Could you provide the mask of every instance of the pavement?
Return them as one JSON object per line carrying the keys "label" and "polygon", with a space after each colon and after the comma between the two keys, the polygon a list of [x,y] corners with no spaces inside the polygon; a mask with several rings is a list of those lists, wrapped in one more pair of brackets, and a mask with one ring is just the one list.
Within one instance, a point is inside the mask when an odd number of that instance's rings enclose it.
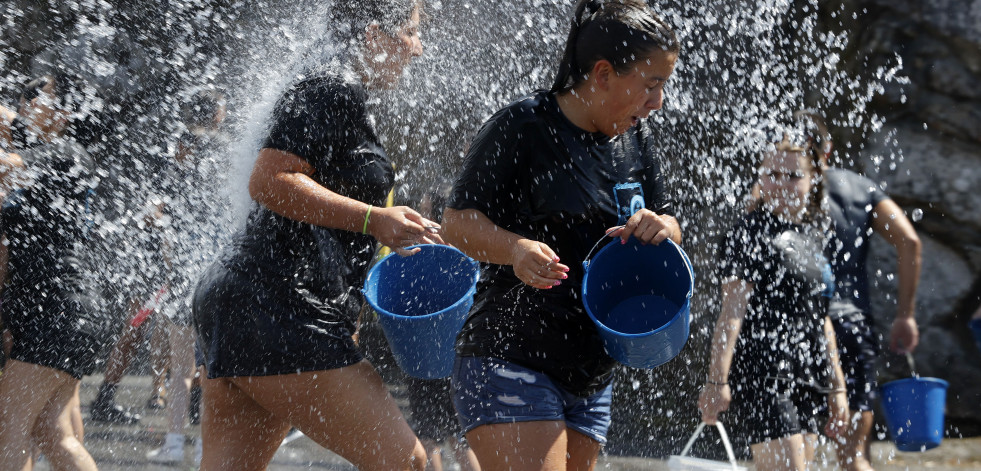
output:
{"label": "pavement", "polygon": [[[155,471],[181,469],[194,470],[192,439],[200,434],[199,426],[188,426],[184,462],[178,465],[162,465],[150,463],[144,458],[147,452],[161,445],[167,429],[167,423],[164,411],[146,409],[145,404],[151,389],[149,376],[127,376],[117,390],[117,402],[144,415],[140,424],[131,426],[102,424],[88,419],[89,407],[103,378],[99,374],[83,379],[81,390],[82,410],[85,426],[85,445],[102,471],[130,470],[135,469]],[[920,453],[901,453],[888,441],[874,441],[872,448],[873,463],[877,471],[903,471],[916,470],[949,471],[981,470],[981,437],[956,439],[945,439],[940,447]],[[310,470],[354,470],[355,468],[338,456],[324,449],[306,437],[303,436],[282,446],[273,459],[268,469],[275,471]],[[615,471],[657,471],[669,469],[665,460],[639,457],[605,455],[600,457],[596,469]],[[833,451],[827,445],[818,450],[816,470],[836,470]],[[41,471],[52,469],[42,457],[35,469]],[[752,463],[742,462],[750,470],[754,470]],[[393,394],[401,402],[400,395],[397,391]]]}

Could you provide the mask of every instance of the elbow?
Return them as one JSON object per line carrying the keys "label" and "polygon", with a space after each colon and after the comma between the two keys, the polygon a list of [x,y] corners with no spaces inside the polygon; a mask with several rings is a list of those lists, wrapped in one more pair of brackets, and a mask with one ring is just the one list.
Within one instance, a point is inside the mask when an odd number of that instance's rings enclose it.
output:
{"label": "elbow", "polygon": [[452,245],[457,246],[462,242],[459,238],[459,232],[461,221],[461,215],[460,211],[448,207],[443,210],[443,214],[441,224],[441,235],[444,241]]}
{"label": "elbow", "polygon": [[916,233],[915,231],[911,231],[911,233],[904,236],[900,243],[899,250],[903,252],[906,257],[913,257],[917,260],[919,260],[921,256],[922,246],[922,241]]}

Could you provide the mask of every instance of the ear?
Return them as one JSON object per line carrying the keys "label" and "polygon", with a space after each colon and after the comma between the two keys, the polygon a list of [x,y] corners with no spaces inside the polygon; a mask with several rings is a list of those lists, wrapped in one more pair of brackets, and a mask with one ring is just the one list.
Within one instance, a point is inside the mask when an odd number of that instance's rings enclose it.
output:
{"label": "ear", "polygon": [[599,90],[609,90],[611,80],[616,73],[616,72],[611,63],[605,59],[601,59],[595,63],[590,73],[592,80]]}

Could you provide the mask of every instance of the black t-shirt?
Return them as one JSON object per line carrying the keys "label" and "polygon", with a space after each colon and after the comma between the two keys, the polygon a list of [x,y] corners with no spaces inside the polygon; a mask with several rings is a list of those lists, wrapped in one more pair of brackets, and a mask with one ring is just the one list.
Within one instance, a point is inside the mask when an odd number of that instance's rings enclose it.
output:
{"label": "black t-shirt", "polygon": [[848,170],[833,168],[825,170],[826,187],[830,203],[830,213],[834,226],[832,268],[836,281],[836,301],[850,303],[868,313],[870,303],[866,266],[870,240],[873,234],[872,223],[872,213],[876,205],[889,198],[876,183],[865,177]]}
{"label": "black t-shirt", "polygon": [[829,383],[823,325],[833,287],[833,280],[825,252],[825,236],[816,228],[788,223],[777,218],[770,212],[758,209],[748,215],[736,225],[723,241],[720,264],[722,279],[736,278],[755,284],[739,337],[733,373],[737,378],[753,381],[780,378],[824,388]]}
{"label": "black t-shirt", "polygon": [[[92,258],[91,233],[94,229],[93,200],[98,180],[95,174],[95,162],[81,146],[73,141],[60,139],[50,144],[45,144],[19,151],[25,163],[30,182],[23,187],[7,195],[0,213],[0,232],[5,233],[9,241],[8,248],[10,283],[5,292],[6,309],[26,309],[30,306],[47,306],[52,309],[65,309],[65,296],[87,295],[96,294],[94,282],[86,273],[85,263]],[[94,311],[59,314],[63,316],[94,315]]]}
{"label": "black t-shirt", "polygon": [[522,236],[548,244],[571,270],[561,285],[548,290],[538,290],[521,283],[510,266],[487,264],[475,297],[475,305],[458,339],[458,352],[464,356],[494,356],[544,372],[568,390],[581,395],[589,394],[608,384],[614,362],[605,352],[595,327],[586,314],[580,296],[584,258],[609,227],[621,224],[639,208],[648,208],[660,214],[671,214],[647,122],[614,139],[581,130],[564,117],[553,94],[541,91],[517,101],[493,115],[476,136],[470,148],[462,172],[455,185],[447,207],[479,210],[498,226]]}
{"label": "black t-shirt", "polygon": [[[362,84],[352,77],[333,75],[319,75],[301,80],[289,88],[275,106],[272,127],[263,147],[285,151],[304,159],[315,169],[310,178],[334,192],[376,206],[382,206],[394,180],[393,168],[377,137],[366,110],[367,93]],[[233,254],[224,261],[227,266],[271,284],[289,283],[293,293],[298,293],[320,309],[330,309],[335,314],[356,315],[361,299],[358,292],[371,259],[375,242],[372,236],[348,231],[323,228],[283,217],[257,203],[249,215],[246,228],[236,236],[232,246]]]}

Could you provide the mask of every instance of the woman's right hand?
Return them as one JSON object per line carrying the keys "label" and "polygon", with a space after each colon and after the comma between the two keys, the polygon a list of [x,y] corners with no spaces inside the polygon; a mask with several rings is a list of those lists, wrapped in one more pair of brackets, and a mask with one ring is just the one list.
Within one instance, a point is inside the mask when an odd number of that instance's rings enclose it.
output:
{"label": "woman's right hand", "polygon": [[709,425],[716,425],[718,418],[718,414],[727,410],[731,402],[731,390],[728,384],[719,385],[706,383],[701,391],[698,402],[698,407],[702,414],[702,421]]}
{"label": "woman's right hand", "polygon": [[394,207],[373,207],[368,217],[367,232],[382,244],[391,248],[398,254],[402,256],[412,255],[421,249],[408,250],[404,247],[421,244],[445,244],[439,234],[440,225],[422,216],[414,210],[405,206],[398,206]]}
{"label": "woman's right hand", "polygon": [[559,262],[559,258],[551,248],[546,244],[528,239],[520,239],[514,244],[511,254],[511,265],[516,276],[523,282],[532,287],[540,289],[549,289],[560,284],[562,280],[568,278],[569,267]]}

